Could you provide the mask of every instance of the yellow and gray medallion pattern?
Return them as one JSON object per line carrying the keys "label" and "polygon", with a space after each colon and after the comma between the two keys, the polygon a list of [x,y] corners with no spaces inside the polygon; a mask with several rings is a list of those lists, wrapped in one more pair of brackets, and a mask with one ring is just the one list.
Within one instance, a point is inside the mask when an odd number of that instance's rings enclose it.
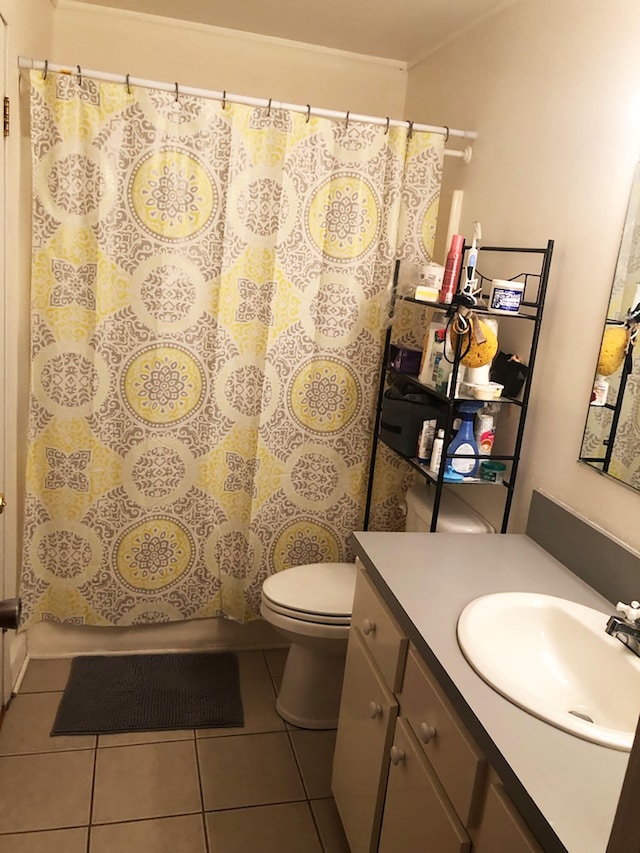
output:
{"label": "yellow and gray medallion pattern", "polygon": [[[398,238],[424,259],[432,244],[442,156],[441,138],[427,138],[413,154],[405,130],[361,126],[213,101],[48,73],[31,72],[31,102],[33,184],[32,367],[22,595],[26,623],[47,620],[77,625],[132,625],[218,616],[244,620],[257,616],[262,582],[268,574],[300,563],[349,559],[348,534],[361,527],[388,292]],[[422,186],[410,187],[406,162]]]}

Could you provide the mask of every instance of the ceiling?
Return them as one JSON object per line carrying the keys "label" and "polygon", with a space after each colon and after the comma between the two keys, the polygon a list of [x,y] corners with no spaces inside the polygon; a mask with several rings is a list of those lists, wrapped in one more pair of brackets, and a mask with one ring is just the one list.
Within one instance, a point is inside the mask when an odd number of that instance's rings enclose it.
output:
{"label": "ceiling", "polygon": [[87,3],[173,18],[303,42],[356,53],[396,60],[410,65],[420,60],[450,39],[517,0],[269,0],[187,0],[104,0],[78,0]]}

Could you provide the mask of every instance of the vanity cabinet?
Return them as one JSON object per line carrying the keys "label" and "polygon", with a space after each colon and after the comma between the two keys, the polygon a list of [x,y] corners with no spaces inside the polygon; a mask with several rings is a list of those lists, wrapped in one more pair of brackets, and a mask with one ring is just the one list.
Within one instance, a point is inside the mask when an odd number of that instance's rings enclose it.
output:
{"label": "vanity cabinet", "polygon": [[358,573],[337,733],[331,787],[352,853],[423,853],[427,849],[443,853],[542,853],[539,846],[518,814],[503,787],[415,647],[411,645],[381,597],[358,559]]}

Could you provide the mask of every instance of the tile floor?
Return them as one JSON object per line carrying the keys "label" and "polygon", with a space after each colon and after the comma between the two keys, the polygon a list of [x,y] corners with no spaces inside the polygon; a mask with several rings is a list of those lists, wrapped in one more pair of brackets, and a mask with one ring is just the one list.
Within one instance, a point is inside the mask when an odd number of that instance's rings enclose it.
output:
{"label": "tile floor", "polygon": [[275,696],[286,652],[276,650],[238,652],[245,719],[244,728],[140,733],[122,735],[49,737],[49,733],[68,674],[69,660],[31,660],[17,695],[12,699],[0,729],[0,853],[184,853],[349,853],[329,787],[335,731],[308,731],[285,725],[275,710]]}

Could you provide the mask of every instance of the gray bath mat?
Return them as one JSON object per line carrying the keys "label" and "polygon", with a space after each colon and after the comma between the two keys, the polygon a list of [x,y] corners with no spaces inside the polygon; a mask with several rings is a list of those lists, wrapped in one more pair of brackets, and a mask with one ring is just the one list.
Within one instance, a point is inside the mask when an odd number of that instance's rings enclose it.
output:
{"label": "gray bath mat", "polygon": [[216,653],[158,654],[77,657],[73,659],[69,678],[58,708],[51,735],[107,734],[138,731],[243,726],[244,722],[239,680],[237,656],[231,652]]}

